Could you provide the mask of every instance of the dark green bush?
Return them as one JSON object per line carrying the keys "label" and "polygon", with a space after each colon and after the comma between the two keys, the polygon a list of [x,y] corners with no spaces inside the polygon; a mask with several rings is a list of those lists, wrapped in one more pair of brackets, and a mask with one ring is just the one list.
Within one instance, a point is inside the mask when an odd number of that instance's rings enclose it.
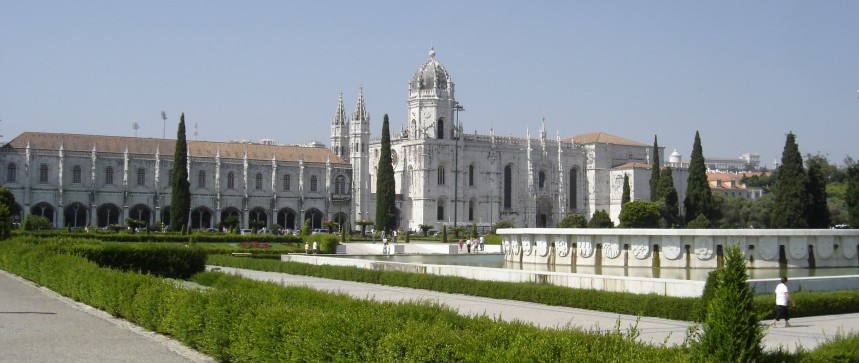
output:
{"label": "dark green bush", "polygon": [[82,256],[102,267],[116,268],[121,270],[138,272],[173,278],[186,278],[205,270],[206,252],[202,249],[194,247],[182,247],[171,245],[139,244],[132,245],[120,244],[81,244],[71,244],[60,249],[69,253]]}

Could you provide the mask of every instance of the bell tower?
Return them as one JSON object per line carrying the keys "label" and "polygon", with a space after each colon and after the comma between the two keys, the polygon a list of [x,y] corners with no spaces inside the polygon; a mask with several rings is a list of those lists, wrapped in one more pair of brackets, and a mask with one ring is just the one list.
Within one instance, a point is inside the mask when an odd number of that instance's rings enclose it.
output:
{"label": "bell tower", "polygon": [[354,110],[349,125],[349,133],[347,145],[349,158],[353,172],[353,177],[352,194],[353,198],[352,209],[352,215],[355,220],[371,220],[375,217],[370,215],[370,177],[369,160],[370,116],[366,109],[363,91],[363,87],[360,87],[355,112]]}

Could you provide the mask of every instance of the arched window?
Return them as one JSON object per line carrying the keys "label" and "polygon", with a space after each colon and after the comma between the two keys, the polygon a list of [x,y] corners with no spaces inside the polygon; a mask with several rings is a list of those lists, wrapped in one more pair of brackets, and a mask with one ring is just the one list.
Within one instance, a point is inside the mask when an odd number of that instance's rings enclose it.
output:
{"label": "arched window", "polygon": [[316,176],[312,176],[310,182],[310,191],[312,192],[316,192],[317,190],[317,180],[318,180]]}
{"label": "arched window", "polygon": [[443,166],[439,166],[438,168],[437,177],[437,184],[440,185],[444,185],[445,183],[445,170]]}
{"label": "arched window", "polygon": [[75,184],[80,184],[81,182],[81,168],[78,164],[73,167],[72,174],[72,183]]}
{"label": "arched window", "polygon": [[263,177],[262,173],[257,173],[255,179],[255,189],[260,190],[263,188]]}
{"label": "arched window", "polygon": [[15,163],[10,163],[7,167],[7,182],[16,182],[17,171],[17,167]]}
{"label": "arched window", "polygon": [[510,165],[507,165],[504,170],[504,208],[509,209],[512,207],[512,170]]}
{"label": "arched window", "polygon": [[206,172],[204,171],[200,171],[198,174],[198,188],[205,188],[206,186]]}
{"label": "arched window", "polygon": [[227,176],[227,188],[230,189],[234,189],[235,187],[235,176],[233,172],[229,172]]}
{"label": "arched window", "polygon": [[474,184],[474,165],[472,164],[470,165],[469,166],[468,171],[469,175],[468,176],[469,186],[473,186]]}
{"label": "arched window", "polygon": [[444,212],[445,208],[444,204],[442,200],[438,200],[437,211],[437,220],[442,221],[443,221],[445,217],[445,213]]}
{"label": "arched window", "polygon": [[[114,171],[112,167],[107,167],[105,170],[105,184],[108,185],[112,185],[114,180]],[[172,172],[171,175],[172,177]]]}
{"label": "arched window", "polygon": [[284,174],[283,177],[283,190],[286,191],[290,191],[291,189],[291,176],[288,174]]}
{"label": "arched window", "polygon": [[570,169],[569,186],[569,206],[571,210],[577,209],[577,168]]}
{"label": "arched window", "polygon": [[145,184],[145,177],[146,173],[144,168],[139,168],[137,171],[137,185],[140,186],[144,186]]}
{"label": "arched window", "polygon": [[443,118],[439,118],[437,122],[437,139],[444,139],[444,120]]}
{"label": "arched window", "polygon": [[545,185],[545,172],[541,170],[538,175],[538,181],[539,189],[543,189]]}
{"label": "arched window", "polygon": [[47,164],[42,164],[40,165],[39,174],[39,182],[42,183],[47,183],[48,181],[48,168]]}
{"label": "arched window", "polygon": [[344,176],[340,175],[335,180],[335,193],[338,194],[345,194],[347,193],[346,180]]}

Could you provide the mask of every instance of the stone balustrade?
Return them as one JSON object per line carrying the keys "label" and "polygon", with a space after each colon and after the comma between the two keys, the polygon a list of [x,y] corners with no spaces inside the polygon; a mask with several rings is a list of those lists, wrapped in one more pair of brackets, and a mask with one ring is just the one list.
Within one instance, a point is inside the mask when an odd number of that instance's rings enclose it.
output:
{"label": "stone balustrade", "polygon": [[857,248],[859,244],[859,230],[822,229],[586,229],[546,228],[515,228],[511,229],[500,229],[496,232],[502,236],[502,246],[506,261],[551,265],[633,267],[670,268],[715,268],[721,265],[724,247],[738,244],[747,260],[747,268],[807,268],[830,267],[859,267]]}

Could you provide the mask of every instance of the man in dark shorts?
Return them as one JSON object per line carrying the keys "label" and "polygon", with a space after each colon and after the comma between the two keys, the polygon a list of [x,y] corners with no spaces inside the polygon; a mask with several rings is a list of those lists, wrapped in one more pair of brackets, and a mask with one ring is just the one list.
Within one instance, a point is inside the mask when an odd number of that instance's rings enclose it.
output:
{"label": "man in dark shorts", "polygon": [[775,319],[771,326],[775,326],[778,321],[783,318],[785,321],[785,327],[790,327],[789,320],[790,319],[788,305],[789,302],[794,308],[796,305],[789,293],[786,283],[788,280],[786,276],[783,276],[780,283],[775,290],[776,298],[776,312]]}

